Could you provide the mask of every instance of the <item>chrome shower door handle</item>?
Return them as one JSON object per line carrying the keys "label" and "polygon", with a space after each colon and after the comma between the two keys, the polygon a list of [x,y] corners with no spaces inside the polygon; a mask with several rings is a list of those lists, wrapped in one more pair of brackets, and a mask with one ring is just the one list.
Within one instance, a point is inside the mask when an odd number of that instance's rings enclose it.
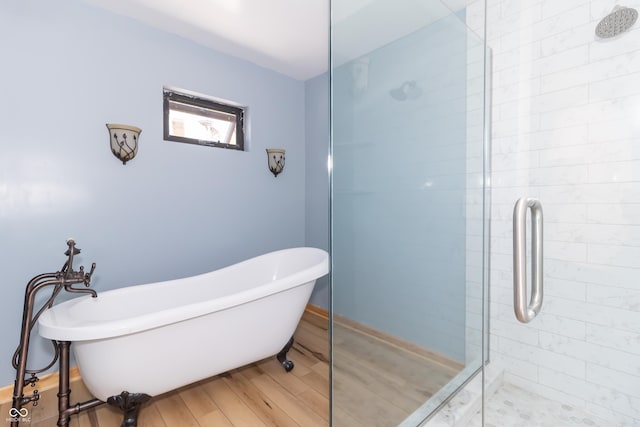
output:
{"label": "chrome shower door handle", "polygon": [[[543,300],[543,215],[540,200],[522,197],[516,202],[513,215],[513,255],[514,295],[514,310],[516,318],[523,323],[529,323],[540,311]],[[527,281],[526,272],[527,268],[526,249],[526,217],[529,207],[531,211],[531,279],[532,283],[530,300],[527,304]]]}

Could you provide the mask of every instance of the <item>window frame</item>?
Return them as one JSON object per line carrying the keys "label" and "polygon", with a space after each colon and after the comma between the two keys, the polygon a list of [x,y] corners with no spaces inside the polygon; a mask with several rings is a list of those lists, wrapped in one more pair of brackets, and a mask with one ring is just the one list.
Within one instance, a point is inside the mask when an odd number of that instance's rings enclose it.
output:
{"label": "window frame", "polygon": [[[245,108],[227,103],[212,100],[202,96],[194,95],[172,89],[163,88],[163,126],[164,140],[186,143],[204,146],[230,149],[234,150],[245,151],[245,137],[244,126]],[[170,106],[170,101],[178,102],[186,105],[196,110],[207,110],[213,113],[220,112],[234,115],[236,119],[236,126],[235,130],[236,138],[236,144],[229,144],[222,142],[217,142],[173,135],[170,132],[170,126],[169,117],[171,109]]]}

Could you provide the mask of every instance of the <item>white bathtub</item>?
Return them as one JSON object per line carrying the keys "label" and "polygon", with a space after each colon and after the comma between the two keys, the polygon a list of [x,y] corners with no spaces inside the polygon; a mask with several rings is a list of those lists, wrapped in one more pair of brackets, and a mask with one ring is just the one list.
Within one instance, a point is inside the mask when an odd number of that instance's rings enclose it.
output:
{"label": "white bathtub", "polygon": [[39,334],[45,338],[61,341],[70,341],[83,381],[94,396],[103,401],[124,391],[157,395],[191,383],[277,354],[293,335],[311,294],[316,279],[328,274],[328,254],[323,250],[312,248],[292,248],[266,254],[208,273],[187,278],[122,288],[99,293],[97,298],[83,296],[57,305],[43,313],[39,320]]}

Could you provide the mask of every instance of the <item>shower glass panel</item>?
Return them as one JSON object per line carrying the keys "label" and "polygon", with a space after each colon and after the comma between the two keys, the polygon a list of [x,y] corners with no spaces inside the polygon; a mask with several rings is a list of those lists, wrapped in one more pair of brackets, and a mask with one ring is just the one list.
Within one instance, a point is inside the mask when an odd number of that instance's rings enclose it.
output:
{"label": "shower glass panel", "polygon": [[[574,2],[487,0],[487,45],[493,50],[492,89],[492,195],[491,200],[490,361],[485,370],[484,425],[553,426],[585,425],[596,426],[640,426],[640,34],[636,13],[640,3],[593,0]],[[518,322],[513,311],[513,214],[515,202],[522,197],[537,199],[543,211],[543,300],[539,313],[528,323]],[[529,277],[533,257],[528,253]],[[534,239],[530,229],[527,238]]]}
{"label": "shower glass panel", "polygon": [[331,88],[332,94],[332,426],[417,426],[482,367],[484,232],[484,42],[478,34],[469,30],[468,21],[484,21],[484,3],[475,1],[470,9],[465,1],[411,0],[332,0]]}

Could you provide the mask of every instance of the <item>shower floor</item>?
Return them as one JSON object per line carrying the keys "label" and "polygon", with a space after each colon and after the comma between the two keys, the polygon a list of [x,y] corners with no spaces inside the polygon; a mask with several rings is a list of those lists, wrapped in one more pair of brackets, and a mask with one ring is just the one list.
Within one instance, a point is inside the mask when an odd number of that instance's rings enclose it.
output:
{"label": "shower floor", "polygon": [[[611,423],[589,414],[581,409],[552,400],[514,385],[504,378],[503,370],[497,365],[490,364],[485,367],[484,380],[486,381],[485,392],[488,397],[485,403],[485,422],[484,427],[503,427],[508,426],[531,427],[572,427],[579,426],[612,427]],[[483,375],[477,375],[424,425],[428,427],[482,427],[482,387]]]}
{"label": "shower floor", "polygon": [[[496,390],[489,398],[485,407],[485,427],[522,426],[550,427],[571,426],[590,426],[607,427],[612,425],[577,408],[557,402],[527,391],[509,383],[505,383]],[[478,411],[466,427],[481,427],[481,420]]]}

